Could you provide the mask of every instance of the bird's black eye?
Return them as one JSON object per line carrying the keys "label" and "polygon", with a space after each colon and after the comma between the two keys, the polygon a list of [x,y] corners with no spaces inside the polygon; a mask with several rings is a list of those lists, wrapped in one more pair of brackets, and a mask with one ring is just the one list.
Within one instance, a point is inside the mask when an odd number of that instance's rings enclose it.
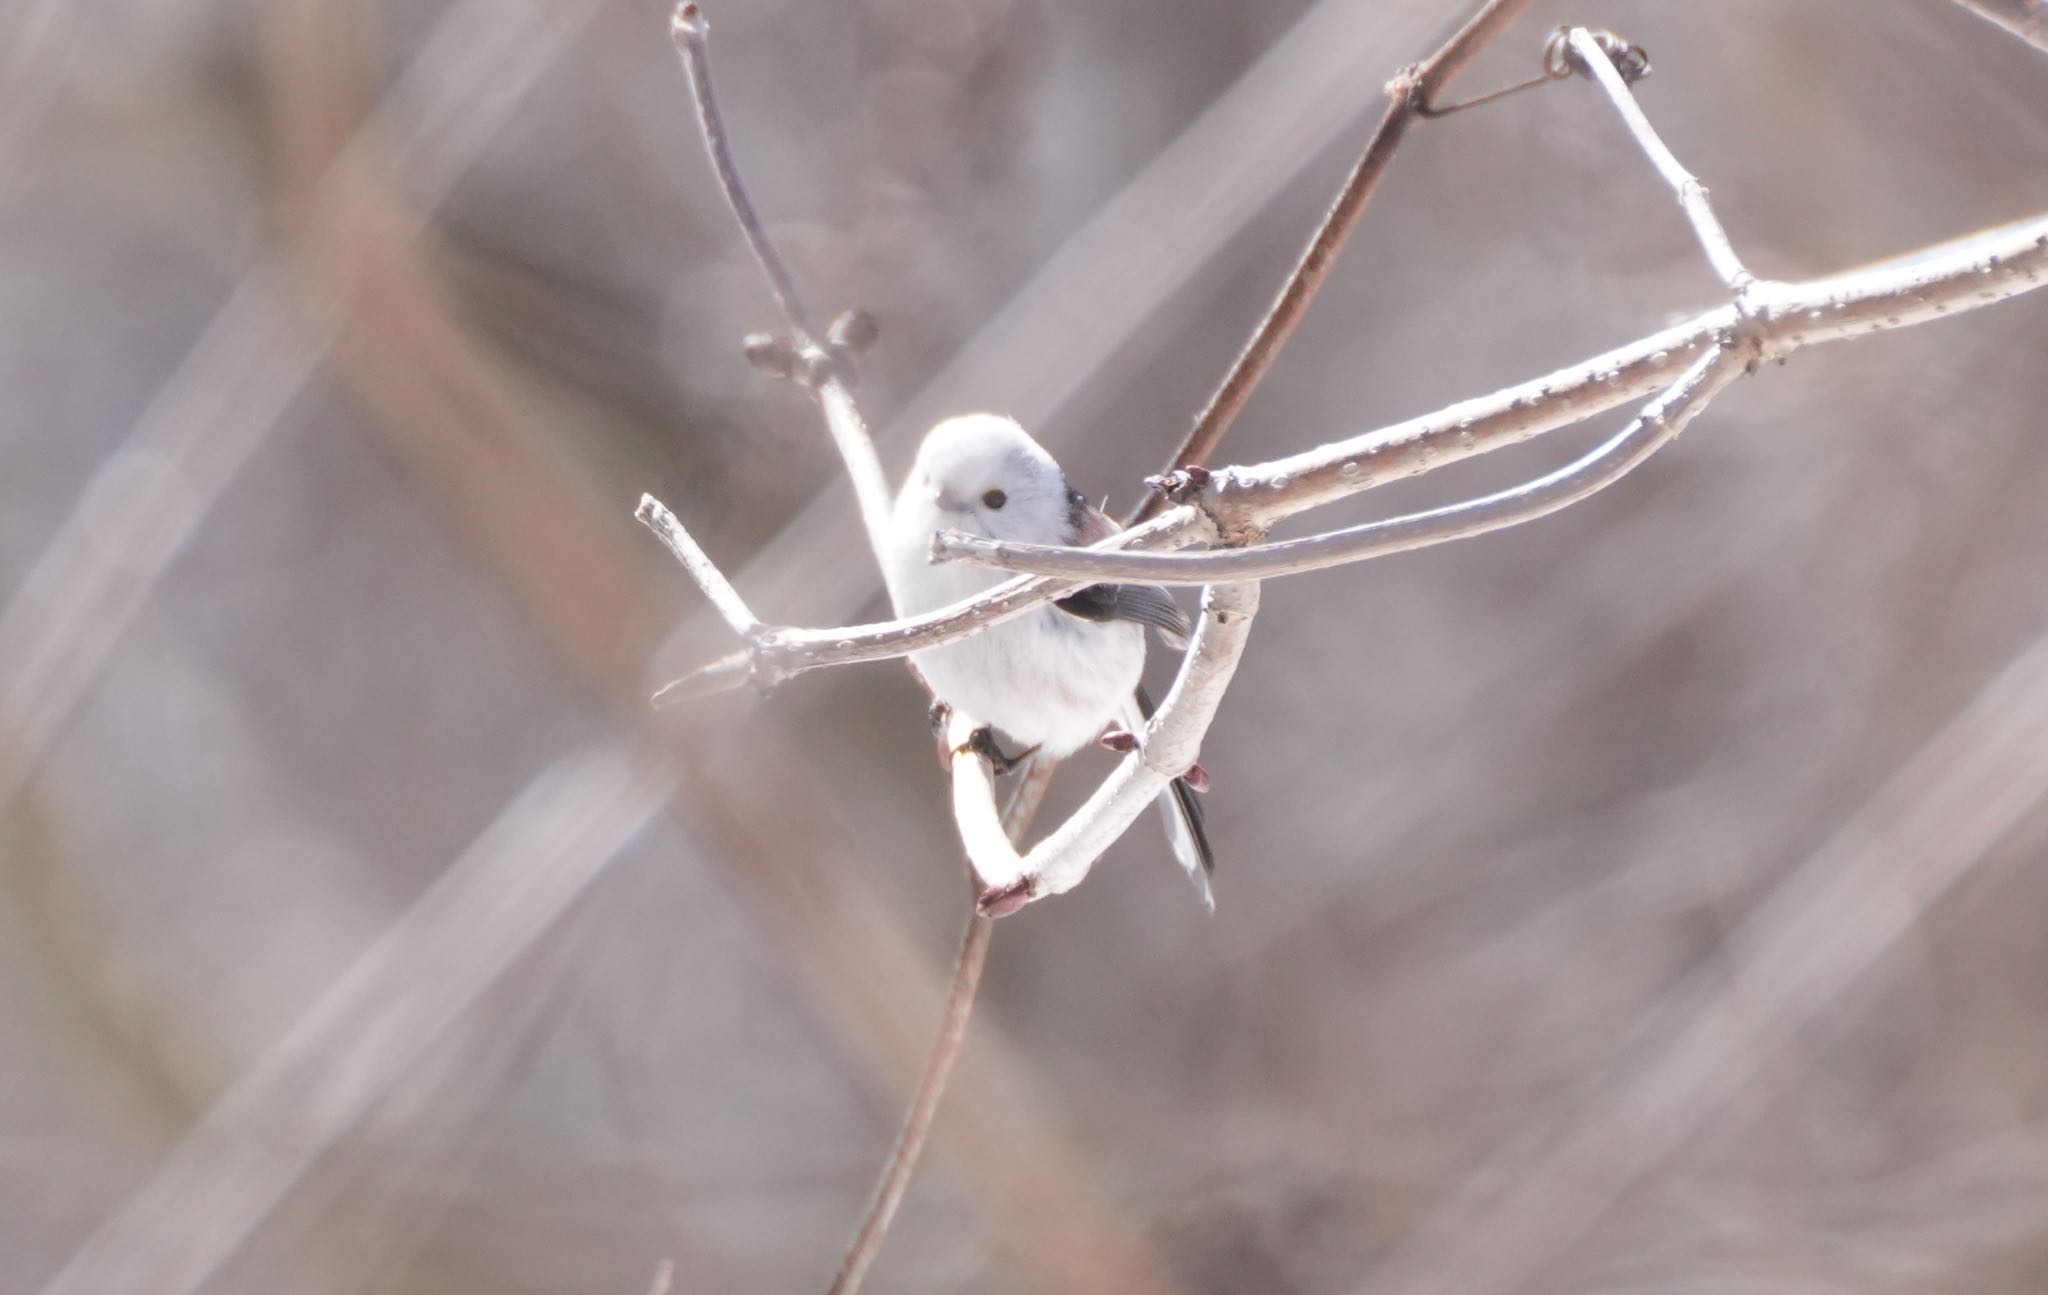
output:
{"label": "bird's black eye", "polygon": [[991,488],[983,493],[980,500],[985,506],[993,510],[998,510],[1004,507],[1007,501],[1007,494],[999,488]]}

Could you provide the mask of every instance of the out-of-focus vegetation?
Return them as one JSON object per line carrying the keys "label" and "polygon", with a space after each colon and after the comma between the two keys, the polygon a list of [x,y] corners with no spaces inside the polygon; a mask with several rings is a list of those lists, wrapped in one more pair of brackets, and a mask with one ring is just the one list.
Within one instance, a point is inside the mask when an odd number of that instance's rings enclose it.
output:
{"label": "out-of-focus vegetation", "polygon": [[[822,1289],[892,1134],[966,901],[918,689],[893,665],[845,671],[646,724],[649,683],[724,646],[721,630],[629,514],[642,489],[668,499],[768,618],[821,625],[877,611],[877,585],[813,410],[738,357],[772,308],[706,170],[656,0],[451,4],[434,0],[29,0],[0,18],[0,543],[0,769],[17,785],[0,832],[0,1293],[39,1292],[172,1158],[233,1084],[295,1040],[368,1111],[253,1212],[219,1176],[178,1198],[192,1223],[242,1227],[208,1292],[638,1292],[669,1256],[679,1292]],[[1973,757],[1972,700],[2035,698],[2048,619],[2048,296],[1949,321],[1813,351],[1730,390],[1675,447],[1614,492],[1513,534],[1270,585],[1253,645],[1206,750],[1220,912],[1207,919],[1148,830],[1135,831],[1080,890],[999,927],[972,1055],[872,1287],[894,1291],[1406,1292],[1511,1238],[1445,1224],[1466,1192],[1554,1192],[1556,1243],[1484,1290],[2031,1292],[2048,1272],[2047,818],[2024,760],[1929,806],[1931,779]],[[819,310],[865,304],[883,323],[862,392],[896,470],[932,416],[989,407],[1027,419],[1084,488],[1123,504],[1171,449],[1342,175],[1386,79],[1452,21],[1450,1],[735,0],[708,9],[739,158]],[[1818,0],[1650,6],[1545,0],[1460,83],[1470,93],[1529,74],[1554,23],[1610,24],[1651,51],[1642,99],[1759,274],[1805,278],[2048,209],[2048,57],[1954,7]],[[1592,88],[1568,83],[1416,129],[1323,298],[1229,442],[1231,458],[1265,458],[1467,397],[1622,342],[1717,297],[1679,214]],[[551,778],[637,731],[676,753],[682,790],[419,1054],[392,1066],[387,1021],[321,1033],[339,979],[366,957],[436,985],[457,947],[376,945],[456,862],[515,847],[595,872],[600,838]],[[1972,848],[1879,959],[1780,1038],[1767,1029],[1697,1059],[1673,1050],[1698,1011],[1758,1002],[1744,923],[1817,856],[1885,880],[1929,863],[1925,814]],[[1358,517],[1477,492],[1563,461],[1587,430],[1373,496]],[[1661,1138],[1642,1138],[1622,1105],[1648,1074],[1684,1086],[1726,1064]],[[322,1116],[282,1091],[235,1135],[271,1149],[301,1145]],[[1604,1130],[1601,1183],[1527,1181],[1548,1149]],[[484,943],[503,913],[478,905],[427,929]],[[561,813],[487,831],[522,794]],[[1822,958],[1844,930],[1820,913],[1809,940]],[[1104,766],[1083,756],[1050,813]]]}

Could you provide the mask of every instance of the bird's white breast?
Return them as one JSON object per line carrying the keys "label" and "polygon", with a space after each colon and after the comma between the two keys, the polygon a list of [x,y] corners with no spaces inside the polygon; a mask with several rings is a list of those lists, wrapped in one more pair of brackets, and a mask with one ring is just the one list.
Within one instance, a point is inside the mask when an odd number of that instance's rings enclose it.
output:
{"label": "bird's white breast", "polygon": [[[1047,605],[960,642],[912,654],[913,662],[940,700],[997,729],[1022,747],[1039,746],[1051,758],[1063,757],[1091,741],[1117,717],[1139,680],[1145,652],[1144,629],[1132,623],[1086,621]],[[961,564],[931,565],[927,558],[930,535],[942,525],[935,511],[928,519],[899,514],[891,586],[904,614],[930,611],[981,592],[1007,578],[1003,574]]]}

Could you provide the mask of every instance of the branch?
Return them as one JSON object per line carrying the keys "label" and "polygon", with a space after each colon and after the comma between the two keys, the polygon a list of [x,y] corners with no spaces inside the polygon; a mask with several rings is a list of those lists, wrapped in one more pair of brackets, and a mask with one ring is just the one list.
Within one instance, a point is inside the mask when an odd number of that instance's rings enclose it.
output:
{"label": "branch", "polygon": [[[1528,5],[1529,0],[1486,0],[1451,38],[1422,64],[1403,70],[1387,86],[1389,102],[1357,162],[1265,317],[1261,320],[1169,462],[1169,472],[1207,461],[1215,450],[1305,314],[1371,198],[1413,119],[1430,115],[1428,102]],[[1133,525],[1158,514],[1165,505],[1160,495],[1150,495],[1126,519]]]}
{"label": "branch", "polygon": [[800,334],[808,331],[807,315],[793,278],[763,224],[733,160],[712,83],[708,52],[708,25],[697,4],[684,0],[671,14],[670,35],[692,89],[701,134],[721,188],[785,318]]}
{"label": "branch", "polygon": [[[1036,900],[1072,889],[1086,877],[1094,863],[1170,784],[1190,768],[1240,660],[1260,597],[1256,581],[1215,585],[1207,590],[1194,640],[1171,689],[1147,725],[1141,745],[1121,761],[1078,811],[1025,855],[997,846],[978,811],[963,820],[963,834],[972,826],[976,835],[969,845],[977,871],[990,886],[981,899],[985,909],[1005,914]],[[955,811],[965,798],[970,804],[993,785],[985,758],[955,756]],[[963,741],[972,721],[956,715],[947,733]]]}
{"label": "branch", "polygon": [[827,1295],[855,1295],[878,1253],[914,1173],[961,1048],[987,958],[994,923],[992,919],[971,908],[955,964],[955,973],[928,1061],[866,1212]]}
{"label": "branch", "polygon": [[1633,96],[1602,39],[1584,27],[1571,28],[1565,36],[1575,64],[1587,72],[1608,97],[1642,150],[1674,191],[1714,272],[1730,290],[1739,293],[1755,278],[1742,264],[1710,205],[1706,186],[1688,171],[1663,142]]}
{"label": "branch", "polygon": [[874,339],[874,320],[863,311],[847,311],[835,320],[823,345],[811,335],[808,318],[792,276],[768,234],[732,156],[711,79],[708,43],[709,25],[693,0],[683,0],[673,11],[669,30],[693,93],[701,135],[721,187],[792,334],[787,341],[773,336],[750,339],[749,358],[812,390],[851,479],[870,543],[880,561],[885,551],[891,492],[865,423],[846,383],[854,362]]}
{"label": "branch", "polygon": [[760,623],[734,587],[671,511],[650,495],[643,495],[635,516],[661,539],[694,579],[732,629],[743,638],[752,639],[761,628]]}
{"label": "branch", "polygon": [[[663,708],[747,685],[769,690],[797,674],[820,668],[891,659],[969,637],[1075,591],[1078,583],[1026,577],[1002,583],[983,593],[928,613],[870,624],[818,629],[759,626],[742,633],[747,646],[694,670],[657,690],[652,704]],[[1106,548],[1186,544],[1204,536],[1204,518],[1192,508],[1177,508],[1152,521],[1101,541]],[[667,509],[650,497],[643,500],[641,513]]]}
{"label": "branch", "polygon": [[[896,1141],[880,1175],[869,1208],[828,1295],[855,1295],[879,1251],[913,1175],[962,1046],[992,938],[993,918],[976,907],[971,909],[956,961],[954,977],[931,1053]],[[1051,763],[1032,761],[1020,776],[996,826],[1006,841],[1022,838],[1050,786]],[[986,765],[980,760],[961,760],[956,765]]]}
{"label": "branch", "polygon": [[1055,569],[1051,574],[1171,584],[1204,584],[1217,579],[1260,579],[1324,569],[1483,534],[1551,514],[1615,483],[1673,438],[1722,390],[1744,371],[1739,352],[1717,344],[1692,364],[1681,377],[1615,436],[1577,461],[1535,480],[1471,501],[1301,539],[1203,554],[1123,554],[987,540],[949,530],[934,539],[934,555],[1005,568]]}
{"label": "branch", "polygon": [[[1745,291],[1743,305],[1726,305],[1612,351],[1477,399],[1286,458],[1202,474],[1199,485],[1181,473],[1174,496],[1208,512],[1222,536],[1253,534],[1296,513],[1561,428],[1670,383],[1705,350],[1735,336],[1753,350],[1749,364],[1779,359],[1810,345],[1906,326],[1970,310],[2039,288],[2048,272],[2048,215],[1831,278],[1795,283],[1756,280]],[[1255,565],[1256,546],[1223,553],[1165,555],[1100,553],[1058,548],[999,557],[948,537],[935,541],[935,553],[987,566],[1083,579],[1139,579],[1161,583],[1200,584],[1206,579],[1284,573]]]}

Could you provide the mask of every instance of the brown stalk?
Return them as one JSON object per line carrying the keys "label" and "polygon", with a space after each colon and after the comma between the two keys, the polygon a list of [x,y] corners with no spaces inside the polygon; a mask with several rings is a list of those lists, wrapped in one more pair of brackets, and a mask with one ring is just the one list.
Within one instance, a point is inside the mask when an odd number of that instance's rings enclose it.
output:
{"label": "brown stalk", "polygon": [[[956,961],[953,981],[926,1067],[874,1191],[871,1202],[828,1295],[855,1295],[882,1246],[896,1211],[914,1173],[962,1047],[988,954],[995,919],[985,914],[970,900],[969,916]],[[1005,824],[1013,841],[1021,842],[1049,786],[1052,764],[1033,760],[1005,808]]]}
{"label": "brown stalk", "polygon": [[[1485,0],[1443,46],[1422,62],[1399,71],[1387,86],[1389,102],[1361,155],[1267,314],[1258,324],[1167,465],[1168,472],[1204,463],[1211,457],[1307,311],[1370,200],[1412,121],[1431,115],[1431,101],[1454,76],[1527,7],[1529,0]],[[1152,518],[1166,506],[1166,494],[1154,490],[1126,518],[1127,527]]]}

